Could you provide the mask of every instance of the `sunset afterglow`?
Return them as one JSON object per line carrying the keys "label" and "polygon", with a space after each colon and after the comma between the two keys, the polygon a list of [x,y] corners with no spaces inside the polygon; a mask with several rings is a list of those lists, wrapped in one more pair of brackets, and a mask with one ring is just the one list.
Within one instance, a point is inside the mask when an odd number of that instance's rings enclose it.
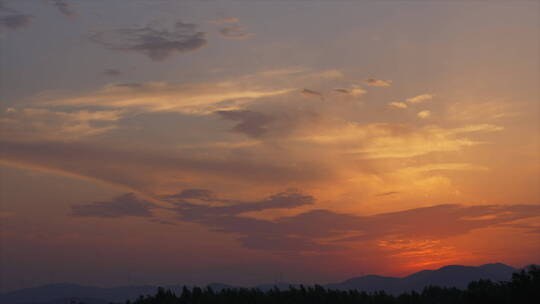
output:
{"label": "sunset afterglow", "polygon": [[498,262],[518,267],[540,262],[540,3],[535,1],[129,1],[6,1],[0,1],[0,156],[1,286],[3,291],[58,282],[113,286],[135,284],[204,284],[215,282],[250,285],[286,280],[290,282],[327,283],[365,274],[401,276],[446,265],[478,265]]}

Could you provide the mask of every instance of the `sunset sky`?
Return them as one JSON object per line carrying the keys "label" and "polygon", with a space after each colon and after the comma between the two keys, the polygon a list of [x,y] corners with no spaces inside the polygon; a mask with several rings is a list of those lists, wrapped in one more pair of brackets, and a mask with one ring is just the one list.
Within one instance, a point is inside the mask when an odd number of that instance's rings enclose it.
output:
{"label": "sunset sky", "polygon": [[540,260],[540,1],[242,1],[104,0],[5,0],[0,2],[0,285],[2,291],[60,282],[108,286],[144,284],[205,284],[213,282],[247,285],[276,282],[328,283],[371,273],[398,276],[451,264],[478,265],[500,261],[518,268]]}

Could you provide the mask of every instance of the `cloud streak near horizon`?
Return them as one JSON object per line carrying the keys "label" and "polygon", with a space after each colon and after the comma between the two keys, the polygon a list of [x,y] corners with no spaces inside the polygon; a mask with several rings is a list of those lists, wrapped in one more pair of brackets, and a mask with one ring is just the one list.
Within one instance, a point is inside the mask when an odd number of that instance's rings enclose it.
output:
{"label": "cloud streak near horizon", "polygon": [[[467,206],[448,204],[363,216],[333,212],[329,210],[314,209],[291,216],[284,216],[271,220],[253,218],[245,215],[250,212],[277,209],[293,209],[313,205],[316,198],[293,189],[272,195],[259,201],[248,202],[219,198],[207,189],[186,189],[176,194],[161,196],[162,201],[170,203],[174,207],[161,207],[136,198],[133,194],[126,194],[118,197],[109,202],[98,202],[85,205],[72,206],[74,216],[90,216],[106,218],[133,216],[152,217],[152,209],[161,209],[170,210],[177,214],[177,220],[198,223],[219,232],[238,235],[237,239],[245,247],[258,250],[305,252],[316,251],[341,250],[357,242],[364,242],[393,239],[402,240],[426,239],[439,240],[469,233],[473,230],[485,228],[502,227],[519,220],[540,217],[540,205],[487,205]],[[538,227],[524,225],[519,228],[533,231]],[[225,205],[209,205],[213,203],[220,203]]]}

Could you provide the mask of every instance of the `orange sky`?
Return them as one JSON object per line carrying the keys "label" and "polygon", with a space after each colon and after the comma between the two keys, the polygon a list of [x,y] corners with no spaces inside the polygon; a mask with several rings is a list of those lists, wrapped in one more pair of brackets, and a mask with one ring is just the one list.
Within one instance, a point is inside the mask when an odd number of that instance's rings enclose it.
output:
{"label": "orange sky", "polygon": [[52,2],[6,1],[0,7],[0,91],[0,194],[2,288],[6,290],[57,282],[70,282],[110,286],[133,284],[203,284],[211,282],[252,285],[282,279],[293,282],[324,283],[369,273],[400,275],[450,264],[476,265],[498,261],[518,267],[540,262],[540,60],[540,6],[534,1],[460,3],[415,1],[350,3],[269,1],[246,4],[228,0],[211,3],[157,1],[69,2],[67,6],[54,6]]}

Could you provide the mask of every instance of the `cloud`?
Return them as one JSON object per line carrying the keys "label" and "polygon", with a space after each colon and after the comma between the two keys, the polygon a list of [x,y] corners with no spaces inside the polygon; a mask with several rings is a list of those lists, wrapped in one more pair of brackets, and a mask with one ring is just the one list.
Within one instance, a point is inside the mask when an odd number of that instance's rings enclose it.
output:
{"label": "cloud", "polygon": [[103,72],[104,75],[111,76],[118,76],[122,75],[122,71],[121,71],[117,69],[109,68],[110,69],[105,69]]}
{"label": "cloud", "polygon": [[96,106],[110,108],[118,108],[126,110],[158,112],[162,111],[169,112],[178,112],[187,114],[204,115],[212,113],[216,111],[235,110],[241,109],[243,105],[261,98],[285,94],[292,91],[292,89],[278,89],[266,88],[256,84],[251,85],[241,81],[225,81],[227,82],[183,84],[174,84],[155,82],[114,84],[105,86],[99,90],[73,97],[59,97],[52,93],[38,96],[40,104],[51,106],[69,106],[73,107]]}
{"label": "cloud", "polygon": [[[211,192],[207,190],[195,189],[187,189],[176,195],[165,196],[168,202],[173,202],[178,206],[174,208],[184,219],[190,221],[200,221],[201,217],[210,218],[238,215],[249,212],[276,209],[291,209],[314,204],[315,200],[312,196],[303,194],[294,189],[272,195],[259,201],[254,201],[248,202],[222,199],[218,198]],[[187,201],[195,199],[207,202],[213,202],[226,203],[226,206],[211,206],[191,203]],[[191,194],[186,196],[186,193]]]}
{"label": "cloud", "polygon": [[33,17],[33,16],[22,13],[17,10],[10,8],[6,7],[1,1],[0,4],[0,29],[16,30],[17,29],[23,28],[29,25]]}
{"label": "cloud", "polygon": [[343,78],[344,76],[343,72],[340,71],[335,69],[330,69],[332,70],[327,70],[316,72],[309,73],[302,78],[309,79],[320,79],[329,80]]}
{"label": "cloud", "polygon": [[390,105],[389,106],[400,109],[404,109],[408,107],[408,105],[406,103],[402,102],[392,102],[388,104]]}
{"label": "cloud", "polygon": [[426,172],[447,170],[456,171],[486,171],[489,169],[482,166],[465,163],[433,163],[435,164],[430,164],[413,167],[406,167],[398,170],[395,172],[402,173],[419,173]]}
{"label": "cloud", "polygon": [[72,215],[78,217],[89,217],[112,218],[117,218],[130,216],[141,217],[153,217],[151,209],[157,206],[147,201],[138,199],[133,193],[129,193],[116,197],[112,201],[102,202],[96,202],[84,205],[76,205],[72,206]]}
{"label": "cloud", "polygon": [[183,53],[197,50],[205,46],[207,42],[205,33],[196,31],[196,24],[185,23],[178,21],[171,30],[154,28],[149,26],[138,28],[110,30],[96,33],[91,36],[91,40],[112,50],[133,52],[137,52],[143,54],[156,61],[160,61],[165,59],[176,53]]}
{"label": "cloud", "polygon": [[407,98],[406,101],[406,102],[413,103],[420,103],[429,100],[433,99],[434,95],[430,94],[422,94],[411,98]]}
{"label": "cloud", "polygon": [[335,89],[334,90],[334,91],[340,93],[345,94],[349,94],[349,90],[347,89],[341,88],[337,88]]}
{"label": "cloud", "polygon": [[219,29],[219,33],[220,33],[222,37],[232,39],[246,39],[251,37],[255,35],[252,33],[246,32],[245,28],[237,24],[233,24],[233,25],[226,26]]}
{"label": "cloud", "polygon": [[[242,213],[258,210],[266,210],[273,207],[280,208],[293,208],[313,204],[313,197],[295,192],[287,192],[272,196],[265,200],[249,203],[235,204],[228,206],[205,206],[181,202],[175,210],[179,215],[181,220],[199,223],[220,232],[237,235],[239,240],[245,247],[262,250],[281,251],[320,251],[344,248],[353,242],[366,242],[380,240],[427,239],[438,240],[468,233],[473,230],[507,224],[517,220],[540,216],[540,205],[514,205],[510,206],[498,205],[471,206],[453,205],[440,205],[366,216],[338,213],[328,210],[312,210],[292,216],[285,216],[272,220],[264,220],[241,216]],[[395,194],[391,192],[383,195]]]}
{"label": "cloud", "polygon": [[246,39],[254,36],[254,34],[247,32],[245,28],[239,24],[240,20],[234,17],[230,17],[228,18],[224,18],[209,22],[211,23],[223,26],[217,31],[222,37],[230,39]]}
{"label": "cloud", "polygon": [[504,129],[499,126],[488,124],[471,125],[455,128],[443,128],[436,126],[415,127],[403,124],[379,123],[362,125],[354,123],[348,123],[317,129],[315,133],[294,137],[294,141],[309,143],[328,148],[332,146],[343,154],[355,155],[357,157],[365,159],[398,158],[404,158],[417,156],[435,152],[442,152],[459,151],[466,147],[484,143],[466,138],[464,134],[476,132],[495,132]]}
{"label": "cloud", "polygon": [[369,86],[386,87],[390,86],[392,85],[392,81],[388,80],[383,80],[372,78],[368,78],[367,80],[366,78],[365,84]]}
{"label": "cloud", "polygon": [[32,18],[34,18],[30,15],[20,14],[10,14],[12,15],[2,16],[0,18],[0,28],[4,28],[8,29],[13,30],[25,27],[29,25]]}
{"label": "cloud", "polygon": [[[271,220],[248,217],[247,213],[255,211],[259,212],[275,209],[294,209],[313,205],[316,201],[314,197],[292,189],[271,195],[261,200],[246,201],[223,199],[206,189],[185,189],[179,193],[171,195],[161,195],[158,199],[171,205],[173,207],[162,207],[140,199],[130,193],[118,197],[109,202],[98,202],[86,205],[72,206],[73,216],[90,216],[108,218],[131,216],[152,217],[152,209],[166,209],[175,213],[176,217],[172,219],[154,217],[149,220],[166,222],[179,221],[198,223],[215,231],[233,235],[246,248],[269,251],[314,252],[323,252],[349,248],[357,243],[374,244],[407,255],[414,255],[417,248],[448,238],[466,234],[477,229],[493,227],[513,227],[516,221],[534,218],[540,216],[540,205],[490,205],[468,206],[449,204],[431,206],[365,216],[320,209],[305,211],[295,215],[278,217]],[[380,193],[380,196],[394,195],[398,192]]]}
{"label": "cloud", "polygon": [[421,118],[422,119],[429,118],[431,116],[431,112],[428,110],[425,110],[421,111],[417,113],[417,117]]}
{"label": "cloud", "polygon": [[57,8],[59,12],[68,17],[71,17],[76,15],[76,14],[71,8],[70,4],[65,0],[54,0],[50,2]]}
{"label": "cloud", "polygon": [[[265,142],[282,143],[285,145],[280,150],[290,146],[286,143],[292,143],[295,139],[296,134],[310,133],[313,132],[318,123],[322,124],[325,119],[317,112],[310,109],[285,107],[281,108],[271,104],[265,104],[258,107],[247,107],[250,108],[256,108],[261,110],[242,110],[222,111],[214,112],[224,119],[238,122],[230,131],[244,134],[250,137],[261,140],[260,142]],[[240,144],[246,146],[246,144],[253,146],[253,142],[245,142]]]}
{"label": "cloud", "polygon": [[235,17],[225,17],[227,18],[223,18],[212,21],[210,23],[222,25],[220,24],[228,24],[232,23],[234,24],[239,22],[239,19]]}
{"label": "cloud", "polygon": [[108,111],[99,111],[79,110],[67,112],[68,111],[55,111],[47,109],[37,108],[23,108],[25,109],[8,111],[5,115],[0,116],[0,127],[8,133],[10,138],[16,137],[22,139],[30,139],[71,140],[83,137],[96,135],[104,133],[116,128],[115,122],[121,118],[122,112],[118,110]]}
{"label": "cloud", "polygon": [[366,92],[365,90],[358,86],[353,86],[350,88],[338,88],[334,89],[334,91],[339,93],[348,95],[356,97],[360,96],[365,94]]}
{"label": "cloud", "polygon": [[450,120],[462,122],[465,121],[499,121],[503,119],[514,118],[524,114],[527,110],[523,103],[503,101],[481,101],[463,100],[465,101],[453,102],[447,106],[447,115]]}
{"label": "cloud", "polygon": [[180,192],[176,194],[169,195],[163,196],[165,199],[185,200],[186,199],[195,199],[205,201],[217,201],[220,199],[215,198],[213,194],[210,190],[204,189],[185,189]]}
{"label": "cloud", "polygon": [[304,88],[301,92],[302,95],[306,97],[310,97],[314,96],[317,97],[324,98],[323,94],[321,92],[309,89]]}
{"label": "cloud", "polygon": [[[291,166],[286,163],[265,162],[257,159],[238,157],[228,157],[200,154],[195,155],[185,154],[177,150],[173,153],[169,150],[163,151],[159,150],[133,149],[133,147],[110,148],[96,144],[85,144],[78,142],[45,142],[41,141],[27,142],[0,139],[0,163],[37,170],[43,170],[54,173],[100,181],[142,193],[154,193],[159,190],[167,189],[167,185],[210,183],[241,181],[246,185],[269,185],[282,184],[287,181],[292,180],[299,182],[318,180],[332,176],[324,166]],[[103,165],[105,159],[109,165]]]}
{"label": "cloud", "polygon": [[238,124],[233,127],[232,131],[246,134],[246,135],[257,138],[265,135],[268,131],[268,125],[275,120],[271,117],[262,113],[244,110],[236,110],[234,111],[217,111],[216,113],[225,119],[234,121],[238,121]]}
{"label": "cloud", "polygon": [[398,194],[401,192],[393,191],[389,191],[391,192],[387,192],[379,193],[375,196],[388,196]]}

